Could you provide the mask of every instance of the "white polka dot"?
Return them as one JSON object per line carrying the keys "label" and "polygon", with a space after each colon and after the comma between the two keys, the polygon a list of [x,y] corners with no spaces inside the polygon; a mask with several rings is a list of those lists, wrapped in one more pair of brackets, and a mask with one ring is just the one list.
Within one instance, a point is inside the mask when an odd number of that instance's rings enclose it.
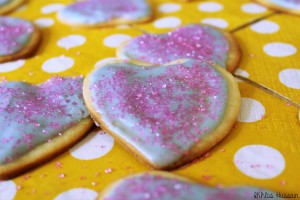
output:
{"label": "white polka dot", "polygon": [[260,5],[255,3],[247,3],[242,5],[242,10],[247,13],[254,14],[262,13],[266,11],[267,10],[266,7]]}
{"label": "white polka dot", "polygon": [[154,22],[154,26],[157,28],[174,28],[180,25],[181,24],[181,20],[179,18],[175,17],[164,17],[159,19]]}
{"label": "white polka dot", "polygon": [[54,20],[50,18],[38,18],[40,19],[36,19],[34,22],[35,24],[41,28],[51,27],[54,23]]}
{"label": "white polka dot", "polygon": [[169,13],[178,11],[182,8],[181,7],[179,4],[171,3],[165,3],[159,6],[159,11],[165,13]]}
{"label": "white polka dot", "polygon": [[290,88],[296,89],[300,89],[300,70],[298,69],[284,69],[286,70],[282,70],[279,74],[279,78],[281,83],[282,83],[286,86]]}
{"label": "white polka dot", "polygon": [[95,65],[94,65],[96,68],[103,65],[105,63],[112,61],[121,60],[118,58],[112,57],[108,57],[110,58],[107,58],[97,61]]}
{"label": "white polka dot", "polygon": [[201,3],[198,5],[198,9],[201,11],[208,12],[214,12],[221,11],[223,9],[223,5],[219,3],[215,2],[203,2],[205,3]]}
{"label": "white polka dot", "polygon": [[89,134],[88,136],[75,146],[72,148],[70,150],[71,155],[76,158],[82,160],[90,160],[99,158],[107,154],[113,147],[114,143],[114,139],[109,135],[102,131],[97,130],[99,131],[94,131]]}
{"label": "white polka dot", "polygon": [[84,36],[80,35],[70,35],[65,37],[64,37],[59,40],[58,39],[57,45],[66,49],[68,49],[79,46],[85,43],[86,42],[86,38]]}
{"label": "white polka dot", "polygon": [[[239,75],[243,77],[249,78],[247,77],[249,77],[249,73],[246,71],[239,68],[237,68],[234,73],[234,74]],[[238,82],[242,82],[240,79],[236,78],[237,83]]]}
{"label": "white polka dot", "polygon": [[98,195],[99,194],[95,191],[90,189],[84,188],[76,188],[64,192],[55,197],[55,199],[53,200],[64,200],[68,199],[77,200],[95,200]]}
{"label": "white polka dot", "polygon": [[62,72],[70,68],[74,65],[74,60],[72,58],[64,56],[61,56],[57,57],[51,58],[44,62],[42,68],[45,72],[52,73],[57,73]]}
{"label": "white polka dot", "polygon": [[296,53],[297,51],[296,47],[290,44],[278,42],[273,42],[275,43],[270,43],[265,45],[263,49],[269,55],[275,57],[283,57],[290,56]]}
{"label": "white polka dot", "polygon": [[60,10],[66,6],[64,4],[54,3],[55,4],[50,4],[43,7],[42,6],[41,12],[44,14],[48,14],[59,11]]}
{"label": "white polka dot", "polygon": [[224,28],[228,27],[228,22],[226,20],[219,18],[206,18],[201,21],[204,24],[212,25],[220,28]]}
{"label": "white polka dot", "polygon": [[265,113],[265,109],[263,105],[258,101],[250,98],[242,98],[242,100],[241,109],[238,117],[238,121],[241,122],[255,122],[260,120],[264,117]]}
{"label": "white polka dot", "polygon": [[131,36],[123,34],[114,34],[109,36],[104,39],[104,44],[109,47],[114,48],[118,47],[119,45],[128,40],[131,39]]}
{"label": "white polka dot", "polygon": [[249,77],[249,73],[246,71],[242,69],[238,68],[237,68],[234,73],[234,74],[239,75],[245,77]]}
{"label": "white polka dot", "polygon": [[14,199],[15,196],[17,191],[16,188],[16,186],[14,182],[12,181],[1,181],[0,179],[0,200],[10,200]]}
{"label": "white polka dot", "polygon": [[278,24],[272,21],[268,20],[263,20],[261,21],[256,23],[250,26],[250,28],[254,31],[258,33],[265,34],[269,34],[277,32],[279,29],[280,28]]}
{"label": "white polka dot", "polygon": [[284,170],[285,166],[285,160],[279,151],[271,147],[264,145],[248,145],[239,149],[236,153],[234,157],[234,162],[237,168],[243,173],[253,178],[260,179],[268,179],[273,178],[277,176]]}
{"label": "white polka dot", "polygon": [[9,72],[13,71],[21,67],[25,64],[25,60],[19,60],[15,61],[8,62],[2,63],[0,63],[0,73]]}

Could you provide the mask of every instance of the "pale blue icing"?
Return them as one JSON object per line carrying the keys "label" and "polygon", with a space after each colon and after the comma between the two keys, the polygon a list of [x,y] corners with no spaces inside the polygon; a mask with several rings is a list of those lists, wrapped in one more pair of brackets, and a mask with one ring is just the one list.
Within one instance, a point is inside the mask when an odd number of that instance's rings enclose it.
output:
{"label": "pale blue icing", "polygon": [[118,182],[119,183],[106,192],[102,200],[145,200],[149,199],[170,200],[242,200],[265,199],[263,200],[272,199],[278,199],[275,192],[265,189],[254,187],[241,187],[221,188],[223,189],[209,187],[194,183],[190,183],[183,181],[169,178],[157,175],[154,175],[145,173],[145,174],[127,178]]}
{"label": "pale blue icing", "polygon": [[[191,70],[196,70],[194,65],[199,66],[197,73],[207,68],[214,72],[210,75],[204,75],[206,84],[213,88],[218,88],[219,94],[216,96],[204,96],[206,102],[210,102],[210,108],[207,109],[211,115],[198,113],[194,115],[194,111],[188,110],[191,108],[190,103],[199,108],[201,105],[188,97],[180,102],[175,102],[176,96],[187,96],[192,93],[199,93],[199,91],[187,90],[183,91],[175,87],[183,87],[179,81],[173,89],[167,88],[163,88],[158,91],[147,90],[143,95],[149,97],[147,104],[153,105],[153,111],[146,111],[128,113],[128,111],[123,111],[117,108],[123,104],[132,104],[133,107],[140,102],[131,102],[127,99],[134,98],[138,93],[139,88],[147,88],[148,83],[155,87],[159,84],[164,85],[163,83],[169,84],[171,79],[176,80],[177,75],[173,77],[169,74],[164,76],[167,71],[179,66],[175,64],[156,68],[145,68],[129,63],[118,63],[108,64],[93,72],[89,79],[90,83],[89,88],[95,110],[99,114],[106,127],[116,134],[144,155],[146,159],[158,166],[162,167],[167,166],[174,162],[179,158],[196,143],[195,138],[200,139],[208,134],[217,127],[223,117],[227,104],[227,98],[228,86],[222,75],[209,65],[209,64],[192,60],[186,60],[182,65]],[[159,110],[166,108],[177,113],[179,109],[179,105],[190,113],[178,113],[172,121],[168,121],[168,116],[163,116]],[[163,100],[150,98],[153,91],[163,96],[167,93],[171,93],[171,97],[162,97]],[[122,73],[127,70],[131,75],[120,80],[117,75]],[[164,126],[175,131],[168,135],[163,133]],[[125,96],[118,94],[118,91],[129,91]],[[185,120],[192,122],[194,119],[198,124],[185,124]],[[140,125],[142,123],[141,118],[150,124]],[[159,77],[158,80],[151,82],[152,77]],[[189,135],[192,139],[185,138],[186,131]],[[181,128],[186,126],[191,128],[187,130]],[[168,145],[174,145],[173,148],[165,147]],[[135,82],[139,82],[140,85],[134,86]],[[101,81],[105,86],[100,85]],[[160,145],[165,143],[167,139],[166,145]],[[194,75],[196,78],[201,76]],[[214,78],[219,79],[216,82]],[[161,123],[156,126],[155,123]],[[198,121],[202,121],[200,125]]]}
{"label": "pale blue icing", "polygon": [[22,19],[7,17],[0,17],[0,56],[5,56],[9,55],[14,54],[22,50],[27,44],[32,36],[34,32],[34,28],[32,24],[28,21]]}
{"label": "pale blue icing", "polygon": [[8,3],[10,0],[0,0],[0,6],[2,6]]}
{"label": "pale blue icing", "polygon": [[164,64],[179,59],[187,58],[196,59],[203,61],[208,61],[213,62],[226,69],[230,48],[230,44],[225,35],[219,30],[211,26],[195,24],[180,27],[170,32],[163,34],[145,34],[137,37],[131,40],[123,48],[120,56],[135,60],[139,60],[145,62],[155,64]]}
{"label": "pale blue icing", "polygon": [[285,8],[292,9],[300,9],[300,0],[269,0],[273,3],[276,4]]}
{"label": "pale blue icing", "polygon": [[32,85],[22,82],[4,82],[0,84],[0,145],[0,164],[6,164],[16,159],[25,154],[38,145],[48,142],[49,139],[60,136],[59,134],[82,120],[88,116],[88,113],[85,107],[82,95],[82,78],[63,78],[55,77],[39,85]]}
{"label": "pale blue icing", "polygon": [[151,14],[151,9],[147,1],[148,0],[120,0],[116,1],[106,0],[88,0],[90,1],[76,2],[68,6],[63,9],[58,13],[58,17],[62,20],[68,23],[73,24],[88,25],[92,25],[104,23],[108,22],[113,19],[117,18],[121,18],[124,20],[128,20],[133,21],[138,20],[142,18],[149,17]]}

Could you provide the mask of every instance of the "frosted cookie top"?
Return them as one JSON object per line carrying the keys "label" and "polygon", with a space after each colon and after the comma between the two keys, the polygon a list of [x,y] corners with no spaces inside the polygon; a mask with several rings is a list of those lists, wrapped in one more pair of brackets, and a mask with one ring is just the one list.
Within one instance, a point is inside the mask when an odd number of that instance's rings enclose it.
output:
{"label": "frosted cookie top", "polygon": [[0,6],[2,6],[10,2],[12,0],[0,0]]}
{"label": "frosted cookie top", "polygon": [[[271,191],[259,188],[253,187],[243,187],[221,188],[223,189],[216,188],[212,188],[197,184],[181,180],[175,177],[173,179],[171,174],[167,177],[162,175],[147,173],[123,179],[119,181],[108,190],[103,193],[100,199],[105,200],[144,200],[148,199],[171,200],[181,200],[185,199],[192,200],[216,200],[220,199],[225,200],[250,200],[254,199],[255,194],[267,194],[276,198],[276,193]],[[269,199],[264,196],[260,196],[261,199]]]}
{"label": "frosted cookie top", "polygon": [[16,18],[4,17],[0,17],[0,56],[5,56],[17,53],[20,51],[27,45],[31,38],[35,30],[32,24],[28,21]]}
{"label": "frosted cookie top", "polygon": [[119,54],[120,58],[126,58],[154,64],[164,64],[174,60],[187,58],[196,59],[202,61],[209,61],[225,68],[229,59],[230,43],[222,31],[210,26],[202,25],[189,25],[187,26],[183,26],[165,34],[145,34],[137,37],[131,40],[120,49]]}
{"label": "frosted cookie top", "polygon": [[271,2],[278,5],[288,9],[300,9],[300,0],[270,0],[270,2]]}
{"label": "frosted cookie top", "polygon": [[139,66],[132,63],[118,63],[108,64],[96,70],[88,76],[89,82],[88,89],[90,93],[93,106],[96,112],[101,115],[101,119],[107,128],[119,136],[140,151],[152,163],[158,166],[166,166],[174,162],[184,154],[203,137],[213,131],[221,122],[227,107],[228,93],[228,84],[222,74],[213,66],[205,62],[201,62],[194,60],[185,60],[181,62],[159,67],[148,68]]}
{"label": "frosted cookie top", "polygon": [[110,23],[111,20],[120,19],[123,21],[133,21],[149,17],[151,14],[151,9],[149,3],[148,5],[148,0],[113,0],[115,1],[107,0],[89,0],[87,1],[77,2],[70,5],[61,10],[58,14],[58,18],[65,22],[69,24],[80,25],[95,25],[105,23]]}
{"label": "frosted cookie top", "polygon": [[4,82],[0,83],[0,164],[6,164],[16,159],[25,154],[35,147],[46,142],[52,138],[59,136],[61,133],[88,116],[88,113],[83,102],[82,89],[83,80],[81,77],[71,78],[67,78],[54,77],[39,85],[33,85],[22,82]]}

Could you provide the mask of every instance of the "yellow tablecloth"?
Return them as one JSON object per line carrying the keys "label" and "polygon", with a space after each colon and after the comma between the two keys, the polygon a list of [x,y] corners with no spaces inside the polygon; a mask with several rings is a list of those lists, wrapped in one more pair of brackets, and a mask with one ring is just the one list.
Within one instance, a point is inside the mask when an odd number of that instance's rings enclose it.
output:
{"label": "yellow tablecloth", "polygon": [[[43,29],[43,41],[34,57],[9,63],[0,64],[0,76],[9,80],[22,80],[34,83],[39,83],[55,75],[65,76],[87,74],[104,59],[115,59],[115,47],[121,42],[135,36],[142,34],[141,29],[153,33],[162,33],[182,25],[193,23],[209,23],[230,30],[240,29],[233,33],[242,47],[243,55],[239,68],[236,72],[268,86],[300,103],[300,17],[277,13],[247,0],[232,1],[218,0],[196,0],[185,4],[174,0],[154,0],[155,17],[153,21],[133,27],[124,26],[96,29],[71,28],[60,23],[56,18],[56,12],[64,6],[72,2],[72,0],[30,0],[11,15],[31,20]],[[173,172],[208,185],[221,187],[235,185],[250,185],[263,187],[284,193],[300,193],[300,125],[297,118],[298,110],[292,106],[265,93],[243,82],[239,82],[243,104],[238,121],[229,135],[219,144],[200,159]],[[130,174],[149,170],[124,150],[108,135],[99,134],[96,130],[85,140],[74,148],[51,161],[15,179],[0,182],[0,200],[14,199],[75,199],[92,199],[106,186],[114,181]],[[262,17],[271,15],[265,19],[252,25],[243,27],[243,25]]]}

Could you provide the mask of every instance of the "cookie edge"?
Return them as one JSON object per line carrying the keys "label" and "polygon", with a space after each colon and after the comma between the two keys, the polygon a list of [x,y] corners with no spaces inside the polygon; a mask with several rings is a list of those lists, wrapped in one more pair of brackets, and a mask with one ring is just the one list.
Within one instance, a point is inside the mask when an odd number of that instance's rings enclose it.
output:
{"label": "cookie edge", "polygon": [[18,176],[26,172],[43,164],[61,154],[67,150],[74,145],[88,134],[93,125],[93,121],[90,117],[86,117],[78,123],[70,128],[62,132],[62,135],[56,137],[51,140],[51,142],[47,142],[38,146],[33,149],[28,153],[14,161],[10,163],[4,165],[0,165],[0,180],[4,180],[13,178]]}
{"label": "cookie edge", "polygon": [[[216,130],[210,133],[209,137],[205,137],[206,145],[203,147],[202,143],[203,139],[201,139],[201,143],[195,144],[189,151],[189,156],[184,155],[177,161],[169,165],[165,166],[159,166],[152,163],[131,145],[127,143],[108,128],[102,120],[100,115],[96,112],[92,102],[92,98],[89,92],[89,88],[90,84],[89,77],[92,76],[95,71],[104,66],[110,63],[118,63],[122,60],[114,62],[104,63],[94,70],[88,74],[84,80],[83,87],[83,95],[86,106],[93,119],[98,122],[103,130],[114,137],[115,140],[132,155],[138,160],[149,167],[159,170],[170,170],[182,166],[195,159],[199,157],[212,148],[224,138],[229,133],[237,119],[240,109],[241,102],[241,98],[239,90],[237,83],[232,75],[224,69],[212,65],[227,81],[229,90],[228,93],[228,104],[223,118],[221,124],[223,123],[222,127],[219,125]],[[145,64],[143,65],[137,61],[130,60],[128,62],[133,64],[140,65],[145,67],[150,66]],[[173,61],[165,65],[169,65],[173,63],[183,62],[187,59],[178,59],[180,60]],[[207,143],[211,143],[208,146]],[[225,116],[227,118],[225,121]],[[210,136],[212,134],[214,135]]]}
{"label": "cookie edge", "polygon": [[[125,19],[121,17],[114,18],[111,20],[107,22],[105,22],[94,24],[86,24],[72,23],[66,20],[60,16],[60,11],[58,12],[57,13],[56,17],[60,22],[64,24],[72,27],[83,28],[95,28],[112,27],[120,25],[126,25],[142,23],[147,22],[152,20],[154,15],[154,4],[152,0],[146,0],[149,7],[150,12],[148,16],[143,17],[136,20],[131,20]],[[77,2],[72,2],[75,3]]]}
{"label": "cookie edge", "polygon": [[253,0],[260,4],[264,6],[273,10],[282,12],[291,14],[296,15],[300,15],[300,9],[291,9],[285,8],[269,1],[267,0]]}
{"label": "cookie edge", "polygon": [[[190,24],[182,26],[181,26],[171,30],[165,33],[158,33],[158,35],[164,35],[170,32],[172,32],[185,26],[192,25],[198,25],[204,27],[209,27],[214,29],[218,31],[225,37],[229,44],[229,48],[228,57],[226,61],[226,70],[230,72],[234,72],[238,67],[238,65],[242,56],[242,52],[239,44],[233,34],[228,31],[221,29],[217,27],[205,24]],[[127,56],[125,52],[125,47],[132,41],[136,38],[146,34],[155,35],[157,35],[157,33],[145,33],[143,34],[135,37],[122,43],[118,46],[116,50],[116,54],[117,58],[139,61],[140,62],[145,62],[145,61],[133,59]],[[150,65],[154,63],[148,63]]]}
{"label": "cookie edge", "polygon": [[13,11],[27,1],[28,0],[13,0],[12,2],[8,3],[8,4],[1,7],[0,8],[0,15],[3,15]]}
{"label": "cookie edge", "polygon": [[[42,40],[42,34],[40,29],[35,25],[32,22],[28,21],[32,26],[34,29],[32,36],[31,36],[29,41],[20,51],[13,54],[8,55],[4,56],[0,56],[0,63],[8,62],[17,60],[19,59],[31,57],[37,50]],[[18,19],[20,18],[15,18]]]}

